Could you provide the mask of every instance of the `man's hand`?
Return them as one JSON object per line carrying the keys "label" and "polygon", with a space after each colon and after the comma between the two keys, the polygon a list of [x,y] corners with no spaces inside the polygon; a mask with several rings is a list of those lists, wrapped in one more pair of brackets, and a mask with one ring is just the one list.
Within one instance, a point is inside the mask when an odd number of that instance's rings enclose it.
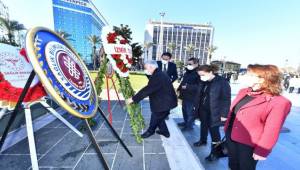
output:
{"label": "man's hand", "polygon": [[264,157],[257,155],[254,153],[253,154],[253,159],[256,160],[261,161],[262,160],[266,160],[266,157]]}
{"label": "man's hand", "polygon": [[224,122],[228,119],[224,117],[221,117],[221,121]]}
{"label": "man's hand", "polygon": [[125,100],[125,103],[128,105],[133,103],[134,101],[133,102],[132,98],[129,98]]}

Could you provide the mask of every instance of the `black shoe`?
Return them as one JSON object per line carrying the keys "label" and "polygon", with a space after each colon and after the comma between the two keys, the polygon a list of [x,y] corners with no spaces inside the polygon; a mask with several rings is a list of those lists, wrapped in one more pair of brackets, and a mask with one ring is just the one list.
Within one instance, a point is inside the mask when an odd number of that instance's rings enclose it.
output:
{"label": "black shoe", "polygon": [[200,141],[202,140],[199,141],[194,143],[193,145],[194,147],[198,147],[206,145],[208,143],[205,141]]}
{"label": "black shoe", "polygon": [[218,158],[214,153],[210,153],[206,158],[205,156],[205,160],[211,162],[218,160],[219,156]]}
{"label": "black shoe", "polygon": [[153,135],[155,133],[152,133],[148,131],[147,131],[140,136],[143,138],[147,138]]}
{"label": "black shoe", "polygon": [[156,132],[157,134],[165,136],[167,138],[169,138],[170,137],[170,133],[163,133],[162,131],[158,130]]}
{"label": "black shoe", "polygon": [[205,159],[207,161],[211,162],[223,157],[227,157],[227,154],[224,154],[223,151],[222,146],[219,144],[212,144],[211,148],[211,152],[210,153]]}
{"label": "black shoe", "polygon": [[185,127],[185,122],[180,122],[182,123],[177,123],[177,125],[181,127]]}

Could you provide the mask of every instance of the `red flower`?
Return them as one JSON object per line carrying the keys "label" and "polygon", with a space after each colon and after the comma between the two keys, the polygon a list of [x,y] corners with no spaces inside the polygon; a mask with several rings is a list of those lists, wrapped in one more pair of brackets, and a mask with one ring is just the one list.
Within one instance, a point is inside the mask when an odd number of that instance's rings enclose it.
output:
{"label": "red flower", "polygon": [[127,67],[123,67],[121,71],[124,73],[128,71],[128,68]]}
{"label": "red flower", "polygon": [[28,63],[29,63],[29,59],[28,59],[25,48],[22,48],[19,53],[21,54],[19,55],[21,55],[25,58]]}
{"label": "red flower", "polygon": [[118,54],[112,54],[112,57],[116,60],[120,60],[120,55]]}
{"label": "red flower", "polygon": [[126,55],[126,59],[127,59],[129,64],[132,64],[133,62],[131,58],[130,59],[128,55]]}
{"label": "red flower", "polygon": [[109,33],[107,37],[108,44],[109,43],[115,43],[116,37],[118,36],[115,32],[113,33]]}
{"label": "red flower", "polygon": [[121,69],[124,67],[124,63],[122,62],[117,62],[117,66],[120,70]]}
{"label": "red flower", "polygon": [[121,39],[123,40],[120,40],[120,44],[127,44],[129,42],[125,39]]}

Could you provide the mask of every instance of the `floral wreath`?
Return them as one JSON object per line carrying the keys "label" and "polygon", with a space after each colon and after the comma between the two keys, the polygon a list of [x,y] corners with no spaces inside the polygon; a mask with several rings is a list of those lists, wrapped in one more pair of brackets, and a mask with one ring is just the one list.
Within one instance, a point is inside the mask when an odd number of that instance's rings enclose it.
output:
{"label": "floral wreath", "polygon": [[[23,88],[18,88],[13,86],[10,82],[5,79],[3,74],[0,71],[0,88],[1,86],[0,95],[0,108],[2,107],[6,107],[10,110],[14,108],[23,90]],[[45,96],[46,96],[46,93],[40,81],[39,83],[32,87],[30,87],[23,101],[24,102],[32,102],[40,99]],[[22,48],[20,52],[20,53],[26,60],[29,64],[29,61],[27,57],[26,52],[24,48]]]}
{"label": "floral wreath", "polygon": [[[129,75],[129,70],[131,67],[133,62],[132,60],[132,56],[125,53],[119,54],[109,54],[106,50],[106,55],[109,60],[111,64],[113,69],[122,77],[128,77]],[[104,27],[102,31],[102,33],[101,37],[103,42],[104,48],[105,50],[105,46],[110,45],[116,44],[116,45],[120,44],[125,46],[131,50],[131,48],[128,41],[123,37],[120,35],[119,35],[114,31],[108,27]]]}

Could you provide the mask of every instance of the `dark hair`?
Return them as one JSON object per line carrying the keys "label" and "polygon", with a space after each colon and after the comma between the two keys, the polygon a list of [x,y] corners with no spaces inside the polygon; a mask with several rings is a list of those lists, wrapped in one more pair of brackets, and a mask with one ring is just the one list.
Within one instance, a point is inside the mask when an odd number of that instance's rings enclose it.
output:
{"label": "dark hair", "polygon": [[262,85],[262,90],[263,90],[267,93],[271,94],[272,95],[281,95],[279,94],[283,91],[282,90],[281,84],[283,76],[281,72],[276,65],[263,65],[255,64],[253,65],[248,65],[247,70],[256,74],[257,74],[257,76],[264,79],[264,83]]}
{"label": "dark hair", "polygon": [[165,53],[162,53],[161,57],[164,56],[169,56],[167,57],[172,58],[172,54],[168,52],[163,52]]}
{"label": "dark hair", "polygon": [[214,73],[218,71],[219,69],[217,65],[200,65],[197,69],[197,71],[212,72]]}
{"label": "dark hair", "polygon": [[192,57],[187,60],[189,61],[193,61],[194,64],[198,64],[199,60],[197,58],[193,57]]}

